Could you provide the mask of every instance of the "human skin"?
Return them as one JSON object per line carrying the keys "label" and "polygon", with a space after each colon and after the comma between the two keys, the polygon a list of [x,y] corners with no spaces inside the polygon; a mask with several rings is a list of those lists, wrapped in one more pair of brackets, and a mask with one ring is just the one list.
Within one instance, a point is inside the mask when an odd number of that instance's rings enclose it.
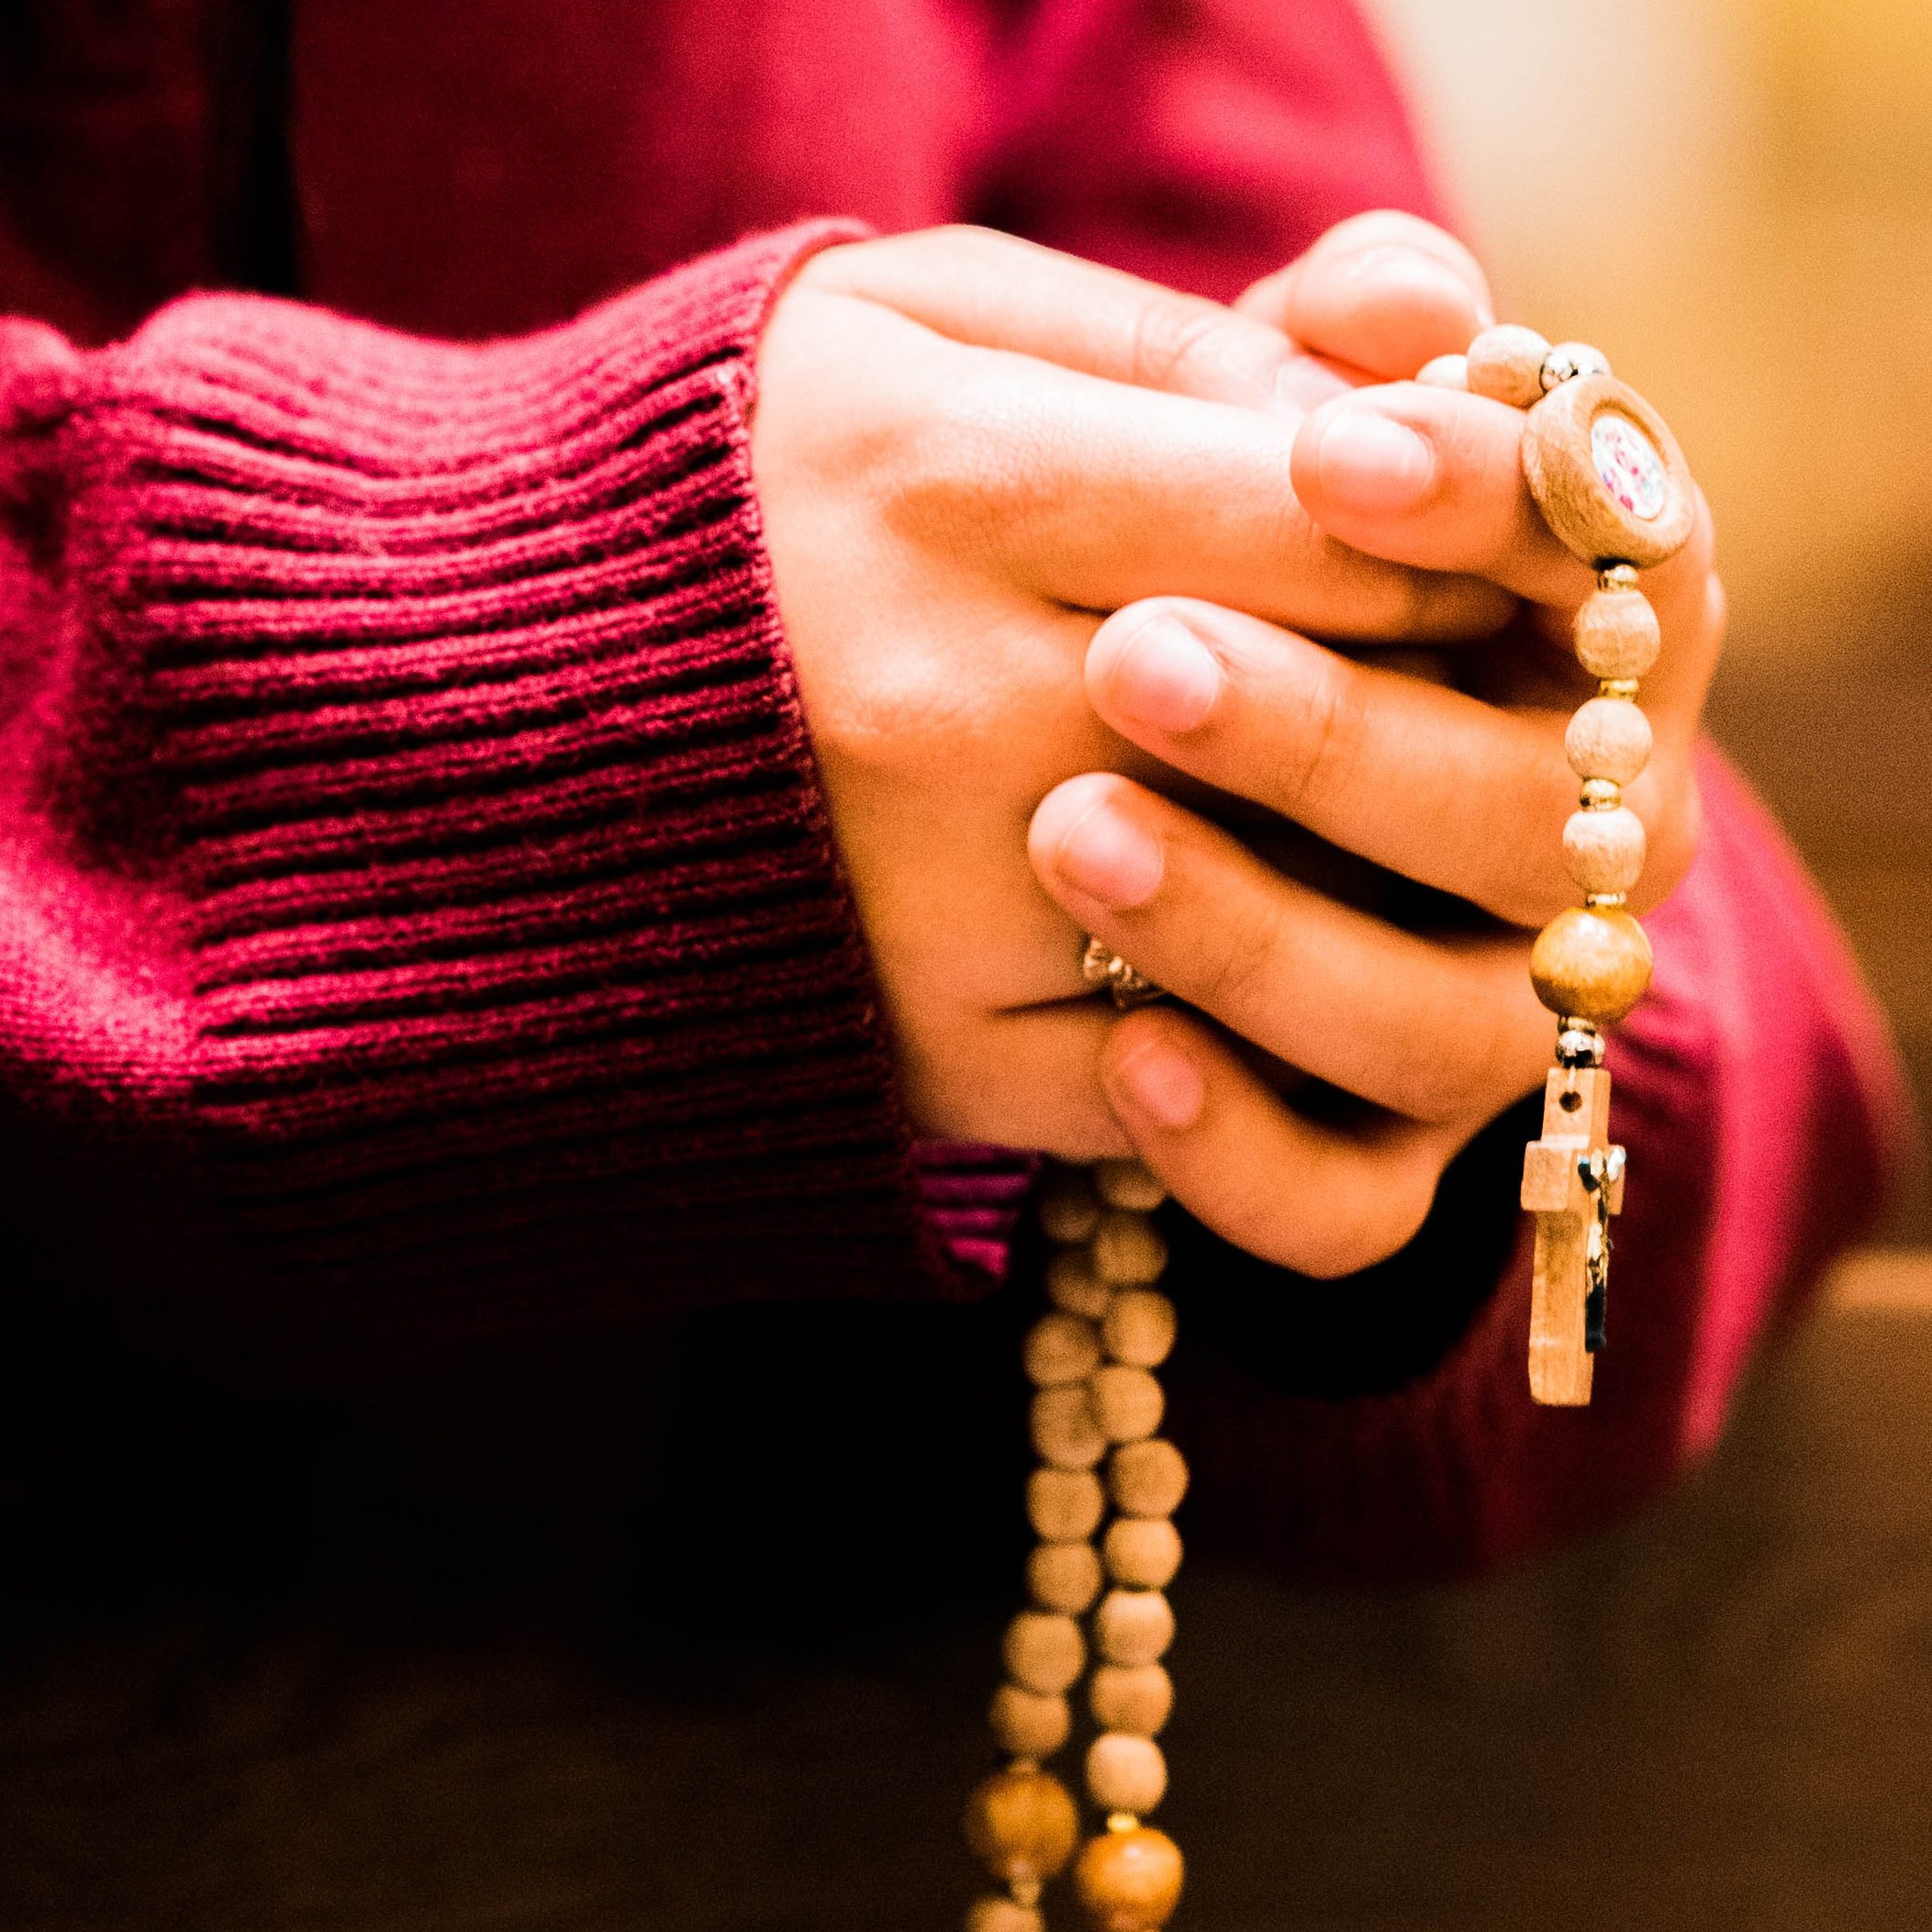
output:
{"label": "human skin", "polygon": [[[921,1131],[1087,1158],[1137,1153],[1205,1224],[1264,1257],[1323,1276],[1354,1271],[1403,1245],[1456,1151],[1541,1078],[1552,1026],[1527,986],[1532,929],[1572,899],[1558,837],[1576,788],[1562,751],[1563,722],[1591,687],[1568,653],[1568,620],[1592,583],[1547,532],[1521,479],[1521,414],[1469,394],[1400,381],[1492,319],[1482,272],[1458,242],[1413,218],[1379,213],[1346,224],[1227,308],[982,230],[939,229],[823,251],[781,297],[762,344],[752,454],[778,597],[828,802],[891,1022],[906,1100]],[[1724,625],[1706,512],[1683,555],[1646,579],[1664,628],[1664,657],[1644,688],[1657,754],[1627,795],[1651,840],[1640,908],[1670,889],[1694,852],[1698,807],[1689,753]],[[1270,814],[1487,915],[1418,932],[1268,863],[1254,823]],[[1081,934],[1093,932],[1182,1000],[1116,1017],[1080,979]],[[1287,1096],[1295,1074],[1315,1077],[1362,1104],[1304,1111]],[[1417,645],[1449,656],[1449,679],[1406,675]],[[1403,671],[1371,661],[1401,646]]]}

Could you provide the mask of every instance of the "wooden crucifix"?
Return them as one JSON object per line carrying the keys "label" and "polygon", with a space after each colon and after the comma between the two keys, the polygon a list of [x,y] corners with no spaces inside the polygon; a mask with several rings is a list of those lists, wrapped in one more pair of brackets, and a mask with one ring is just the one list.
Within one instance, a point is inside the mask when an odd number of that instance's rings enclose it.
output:
{"label": "wooden crucifix", "polygon": [[1611,1218],[1622,1210],[1625,1149],[1608,1144],[1611,1075],[1598,1067],[1558,1065],[1547,1077],[1542,1135],[1526,1146],[1521,1205],[1536,1216],[1529,1371],[1532,1397],[1545,1405],[1581,1406],[1591,1400],[1594,1354],[1603,1346]]}

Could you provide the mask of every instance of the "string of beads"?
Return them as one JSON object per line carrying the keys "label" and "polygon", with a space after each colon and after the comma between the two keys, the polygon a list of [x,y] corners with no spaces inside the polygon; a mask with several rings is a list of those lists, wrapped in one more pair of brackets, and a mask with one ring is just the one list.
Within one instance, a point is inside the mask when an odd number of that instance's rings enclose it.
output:
{"label": "string of beads", "polygon": [[[1011,1761],[974,1791],[965,1814],[967,1843],[1005,1891],[978,1900],[967,1913],[967,1932],[1043,1932],[1042,1889],[1071,1863],[1074,1889],[1095,1932],[1156,1932],[1172,1915],[1184,1878],[1181,1854],[1167,1835],[1143,1822],[1165,1796],[1168,1773],[1157,1738],[1172,1709],[1172,1684],[1163,1661],[1175,1630],[1166,1590],[1180,1564],[1181,1542],[1170,1518],[1187,1489],[1188,1470],[1178,1449],[1158,1435],[1166,1400],[1156,1372],[1175,1345],[1175,1306],[1156,1289],[1167,1255],[1151,1214],[1166,1197],[1159,1182],[1134,1162],[1055,1171],[1042,1194],[1040,1222],[1054,1248],[1046,1277],[1052,1307],[1027,1335],[1022,1359],[1033,1389],[1030,1432],[1040,1464],[1028,1481],[1027,1510],[1038,1539],[1026,1569],[1032,1606],[1010,1624],[1003,1647],[1006,1677],[990,1712],[995,1739]],[[1067,1785],[1043,1767],[1073,1736],[1072,1693],[1086,1672],[1090,1650],[1099,1658],[1087,1689],[1096,1732],[1085,1754],[1085,1787],[1106,1825],[1078,1853],[1079,1811]]]}
{"label": "string of beads", "polygon": [[1529,1359],[1531,1394],[1539,1402],[1574,1406],[1590,1401],[1594,1357],[1605,1345],[1611,1217],[1622,1209],[1625,1151],[1609,1141],[1610,1074],[1603,1068],[1604,1028],[1624,1019],[1648,989],[1652,948],[1626,903],[1647,860],[1645,826],[1623,798],[1648,764],[1653,732],[1636,699],[1662,647],[1658,616],[1639,586],[1639,569],[1664,564],[1688,542],[1695,521],[1695,492],[1681,451],[1660,416],[1584,343],[1552,344],[1530,329],[1505,324],[1480,334],[1457,370],[1432,365],[1422,379],[1463,383],[1473,394],[1527,411],[1521,450],[1525,480],[1549,528],[1567,549],[1596,572],[1597,586],[1578,610],[1571,636],[1577,659],[1598,687],[1569,721],[1564,745],[1580,792],[1561,836],[1567,867],[1584,902],[1559,913],[1537,934],[1529,966],[1537,999],[1558,1017],[1555,1063],[1546,1082],[1543,1134],[1525,1151],[1522,1203],[1537,1215]]}

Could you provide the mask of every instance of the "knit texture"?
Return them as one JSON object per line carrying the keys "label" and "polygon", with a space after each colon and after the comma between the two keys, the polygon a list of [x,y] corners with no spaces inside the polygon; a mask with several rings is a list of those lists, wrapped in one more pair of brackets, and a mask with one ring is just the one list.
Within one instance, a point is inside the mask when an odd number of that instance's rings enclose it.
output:
{"label": "knit texture", "polygon": [[[754,343],[776,285],[806,251],[851,231],[822,224],[739,246],[545,335],[479,349],[430,344],[285,304],[239,297],[184,300],[119,348],[84,359],[23,338],[7,393],[34,432],[16,443],[16,564],[39,542],[37,652],[10,666],[7,760],[29,845],[8,860],[7,899],[88,928],[61,969],[115,1019],[56,1031],[48,1002],[12,988],[8,1048],[70,1082],[79,1070],[114,1125],[184,1133],[217,1224],[239,1237],[228,1290],[271,1299],[276,1330],[443,1323],[568,1323],[688,1298],[931,1286],[945,1275],[909,1162],[868,966],[819,797],[759,539],[746,448]],[[987,1261],[1024,1179],[1008,1162],[983,1200],[939,1160],[933,1184]]]}

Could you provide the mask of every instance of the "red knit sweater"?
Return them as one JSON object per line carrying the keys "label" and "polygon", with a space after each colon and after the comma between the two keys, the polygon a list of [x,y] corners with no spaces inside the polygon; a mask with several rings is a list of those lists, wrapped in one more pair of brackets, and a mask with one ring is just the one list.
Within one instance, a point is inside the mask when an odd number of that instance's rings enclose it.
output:
{"label": "red knit sweater", "polygon": [[[821,212],[899,227],[972,214],[1207,292],[1226,295],[1355,207],[1424,201],[1420,172],[1380,65],[1338,0],[1298,6],[769,1],[722,37],[710,7],[621,0],[296,5],[287,50],[257,31],[239,69],[207,54],[247,12],[228,0],[155,0],[139,44],[89,42],[84,12],[50,7],[30,79],[0,82],[1,298],[43,318],[0,324],[0,1161],[9,1217],[58,1228],[152,1325],[342,1364],[458,1335],[607,1330],[679,1303],[759,1295],[959,1295],[1000,1271],[1026,1166],[996,1153],[910,1147],[861,940],[820,801],[762,548],[746,451],[753,348],[787,269],[841,229],[805,225],[728,247],[748,229]],[[1512,1239],[1513,1127],[1472,1150],[1417,1248],[1362,1283],[1316,1290],[1188,1244],[1199,1341],[1178,1370],[1178,1424],[1203,1469],[1196,1517],[1289,1559],[1390,1570],[1503,1556],[1647,1493],[1712,1437],[1750,1342],[1871,1211],[1903,1116],[1882,1033],[1819,908],[1774,833],[1713,758],[1705,854],[1655,924],[1657,989],[1615,1049],[1634,1202],[1619,1238],[1617,1345],[1587,1416],[1537,1413],[1524,1388],[1526,1257]],[[549,331],[461,348],[255,295],[177,301],[112,348],[78,350],[183,285],[280,265],[314,298],[390,323],[477,338],[552,323],[610,288],[642,286]],[[236,125],[253,130],[252,169],[228,167]]]}

